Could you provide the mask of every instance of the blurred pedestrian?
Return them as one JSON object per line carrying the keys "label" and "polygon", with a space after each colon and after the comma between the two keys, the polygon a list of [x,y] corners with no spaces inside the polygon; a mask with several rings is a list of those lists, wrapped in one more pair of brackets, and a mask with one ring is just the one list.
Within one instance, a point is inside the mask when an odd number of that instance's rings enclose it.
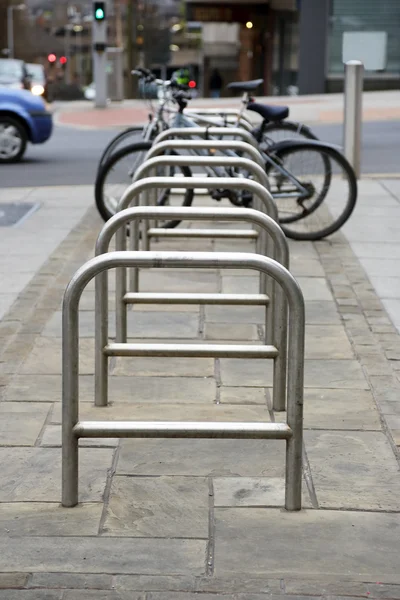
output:
{"label": "blurred pedestrian", "polygon": [[221,93],[221,89],[223,84],[223,81],[218,69],[214,69],[210,77],[209,84],[210,94],[212,98],[219,98]]}

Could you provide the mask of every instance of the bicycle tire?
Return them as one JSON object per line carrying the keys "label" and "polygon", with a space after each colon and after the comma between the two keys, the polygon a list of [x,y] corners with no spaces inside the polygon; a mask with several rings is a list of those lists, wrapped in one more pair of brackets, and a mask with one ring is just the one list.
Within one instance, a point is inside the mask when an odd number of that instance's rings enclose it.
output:
{"label": "bicycle tire", "polygon": [[262,131],[263,135],[268,135],[268,133],[272,133],[274,131],[284,131],[296,134],[296,139],[301,138],[312,140],[318,140],[317,136],[316,136],[308,126],[300,123],[285,120],[283,121],[263,123],[262,127]]}
{"label": "bicycle tire", "polygon": [[[110,210],[105,202],[104,187],[109,172],[114,168],[116,164],[135,152],[147,152],[152,146],[152,142],[143,141],[122,148],[111,155],[109,159],[99,171],[95,183],[95,198],[96,206],[100,214],[105,221],[112,217],[115,213]],[[182,206],[191,206],[194,195],[194,189],[187,189],[185,192]],[[161,198],[158,202],[158,205],[163,206],[168,200],[170,190],[164,190]],[[169,228],[173,228],[180,224],[180,220],[172,220],[165,223],[162,227]],[[185,177],[191,177],[191,170],[186,166],[181,166],[177,168],[180,169]],[[176,154],[176,153],[170,150],[171,154]]]}
{"label": "bicycle tire", "polygon": [[[320,144],[316,145],[306,142],[292,146],[286,146],[280,149],[279,148],[273,153],[274,157],[283,163],[288,157],[304,151],[313,152],[320,155],[325,169],[328,162],[335,161],[345,175],[345,177],[335,179],[341,184],[346,180],[348,184],[348,193],[346,203],[343,210],[336,216],[331,224],[318,230],[310,231],[298,231],[291,229],[286,223],[281,223],[281,227],[287,237],[297,240],[318,241],[338,231],[350,217],[355,207],[357,198],[357,182],[354,171],[349,163],[343,155],[336,149],[328,145]],[[308,214],[297,220],[300,222],[316,212],[318,208],[324,205],[328,193],[332,183],[332,174],[325,172],[324,177],[325,186],[322,193],[307,210],[309,210]],[[267,162],[266,167],[267,175],[272,173],[273,165]],[[279,211],[279,198],[276,201]],[[296,173],[292,174],[296,177]],[[332,216],[331,210],[329,213]]]}
{"label": "bicycle tire", "polygon": [[144,126],[140,125],[130,127],[117,134],[107,145],[104,150],[101,156],[99,161],[98,168],[99,169],[106,163],[110,156],[115,150],[118,145],[127,138],[136,133],[140,132],[142,133],[144,129]]}

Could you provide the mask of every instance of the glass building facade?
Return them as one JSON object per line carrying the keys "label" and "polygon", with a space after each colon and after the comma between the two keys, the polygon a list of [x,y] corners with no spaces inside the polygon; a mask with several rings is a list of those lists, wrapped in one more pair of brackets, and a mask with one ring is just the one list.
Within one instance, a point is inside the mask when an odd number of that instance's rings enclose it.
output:
{"label": "glass building facade", "polygon": [[344,32],[383,32],[387,33],[386,58],[386,68],[380,71],[380,75],[400,75],[400,0],[332,0],[331,7],[328,54],[328,75],[343,74],[342,50],[343,36]]}

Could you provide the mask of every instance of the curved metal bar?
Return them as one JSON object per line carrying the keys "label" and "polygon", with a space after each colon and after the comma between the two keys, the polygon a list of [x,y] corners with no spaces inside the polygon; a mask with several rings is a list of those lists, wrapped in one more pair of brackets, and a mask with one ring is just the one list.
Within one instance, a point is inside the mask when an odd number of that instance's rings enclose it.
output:
{"label": "curved metal bar", "polygon": [[[173,156],[169,155],[167,156],[158,156],[151,158],[147,158],[136,170],[133,181],[139,180],[148,176],[150,171],[160,166],[216,166],[238,168],[247,170],[255,176],[260,184],[264,186],[268,191],[269,183],[265,170],[252,160],[246,158],[221,156],[199,156],[185,155]],[[232,177],[233,181],[236,178]]]}
{"label": "curved metal bar", "polygon": [[[257,182],[246,178],[212,177],[189,177],[185,178],[163,177],[150,177],[133,182],[125,191],[118,205],[117,211],[127,208],[133,200],[138,199],[140,193],[153,188],[167,189],[172,187],[186,189],[200,188],[207,189],[223,189],[244,190],[252,192],[268,215],[276,221],[278,221],[278,211],[271,194],[264,186]],[[134,224],[131,228],[131,250],[138,250],[139,240],[137,226]],[[136,267],[131,272],[131,285],[132,291],[138,291],[139,283],[139,273]],[[267,312],[266,327],[266,332],[271,333],[273,326],[273,307]],[[274,294],[274,283],[271,281],[265,282],[264,276],[260,274],[260,286],[264,286],[266,282],[269,293],[273,298]],[[117,239],[119,244],[123,243],[120,239],[124,234],[121,230],[117,235]],[[271,253],[273,256],[273,249]]]}
{"label": "curved metal bar", "polygon": [[[124,233],[124,226],[129,222],[145,218],[156,219],[160,218],[177,219],[188,217],[192,220],[216,220],[243,221],[252,223],[263,229],[272,239],[276,250],[275,257],[278,262],[289,269],[289,250],[287,240],[279,225],[267,215],[253,209],[229,208],[212,208],[134,207],[117,213],[104,225],[96,241],[95,254],[100,255],[108,252],[112,236],[121,229]],[[108,338],[108,284],[107,273],[101,273],[95,280],[95,329],[96,333],[95,354],[98,367],[96,372],[101,373],[108,367],[102,352],[104,340]],[[273,393],[273,408],[277,411],[285,411],[286,363],[286,343],[287,331],[285,322],[279,327],[279,319],[274,319],[272,323],[266,323],[274,333],[273,337],[280,349],[280,353],[275,363]],[[116,342],[127,342],[127,307],[124,299],[127,292],[126,285],[126,274],[124,269],[117,269],[116,282]],[[280,310],[284,310],[286,303],[280,286],[274,286],[272,299],[274,311],[269,307],[272,315]],[[95,382],[97,402],[103,402],[102,406],[107,405],[107,397],[102,394],[104,377],[100,375]],[[117,238],[116,251],[125,251],[126,239],[124,234]],[[260,249],[261,254],[268,256],[268,237],[263,235],[263,244]],[[261,292],[267,293],[265,278]]]}
{"label": "curved metal bar", "polygon": [[243,111],[239,109],[229,108],[223,108],[219,110],[216,108],[185,108],[185,114],[192,115],[192,114],[207,115],[213,116],[220,117],[228,116],[239,117],[249,125],[254,126],[253,122],[251,120]]}
{"label": "curved metal bar", "polygon": [[[194,113],[189,113],[190,119],[200,125],[204,124],[209,126],[211,125],[220,126],[220,122],[217,120],[223,118],[223,115],[220,117],[218,115],[206,114],[201,114],[201,111]],[[232,126],[242,128],[250,133],[253,131],[254,125],[241,117],[238,122],[232,123]],[[229,123],[227,124],[222,124],[221,126],[229,127]]]}
{"label": "curved metal bar", "polygon": [[288,303],[289,310],[288,334],[287,423],[292,433],[286,442],[286,462],[285,507],[290,511],[301,509],[303,413],[304,346],[305,324],[305,311],[303,295],[298,284],[288,270],[272,259],[253,254],[239,253],[122,252],[112,252],[93,258],[80,268],[72,278],[64,294],[62,322],[62,370],[63,374],[62,391],[62,506],[72,507],[78,503],[78,438],[74,433],[79,420],[79,302],[83,291],[90,280],[103,271],[118,267],[166,268],[250,269],[262,272],[271,277],[281,286]]}
{"label": "curved metal bar", "polygon": [[210,139],[210,136],[217,136],[239,138],[258,149],[258,143],[251,133],[243,129],[235,127],[193,127],[185,128],[173,127],[175,128],[170,128],[162,132],[154,139],[153,144],[156,144],[169,138],[193,138],[193,136],[202,137],[205,139]]}
{"label": "curved metal bar", "polygon": [[121,227],[132,220],[146,218],[157,218],[180,219],[187,217],[192,220],[212,220],[218,217],[218,220],[241,221],[250,222],[263,228],[270,234],[274,241],[277,251],[276,260],[289,269],[289,249],[287,239],[279,225],[269,216],[259,211],[248,208],[213,208],[203,207],[199,208],[191,207],[155,207],[141,206],[128,208],[118,212],[105,223],[96,241],[95,252],[96,256],[108,252],[111,239]]}
{"label": "curved metal bar", "polygon": [[191,189],[195,188],[212,189],[217,189],[224,188],[250,191],[260,200],[267,214],[276,221],[278,221],[278,212],[272,196],[266,188],[257,182],[243,178],[215,177],[191,177],[185,178],[163,177],[149,177],[132,183],[125,191],[118,204],[117,211],[119,211],[129,207],[130,203],[142,192],[155,187],[161,189],[176,188]]}
{"label": "curved metal bar", "polygon": [[202,150],[211,149],[222,150],[220,151],[229,150],[238,151],[247,153],[251,159],[255,161],[259,166],[265,170],[265,164],[259,151],[252,145],[247,142],[236,140],[197,140],[175,139],[170,139],[153,145],[148,152],[146,156],[146,160],[162,154],[166,151],[172,149],[176,150],[187,149],[198,149]]}

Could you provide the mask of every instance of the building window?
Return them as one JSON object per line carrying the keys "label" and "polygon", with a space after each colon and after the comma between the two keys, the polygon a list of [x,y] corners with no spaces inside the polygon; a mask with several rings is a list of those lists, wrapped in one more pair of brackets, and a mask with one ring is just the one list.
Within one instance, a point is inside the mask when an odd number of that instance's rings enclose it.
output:
{"label": "building window", "polygon": [[343,75],[342,47],[343,43],[343,33],[348,32],[383,32],[387,33],[386,62],[383,74],[398,74],[400,70],[400,0],[332,0],[330,19],[329,52],[328,75]]}

